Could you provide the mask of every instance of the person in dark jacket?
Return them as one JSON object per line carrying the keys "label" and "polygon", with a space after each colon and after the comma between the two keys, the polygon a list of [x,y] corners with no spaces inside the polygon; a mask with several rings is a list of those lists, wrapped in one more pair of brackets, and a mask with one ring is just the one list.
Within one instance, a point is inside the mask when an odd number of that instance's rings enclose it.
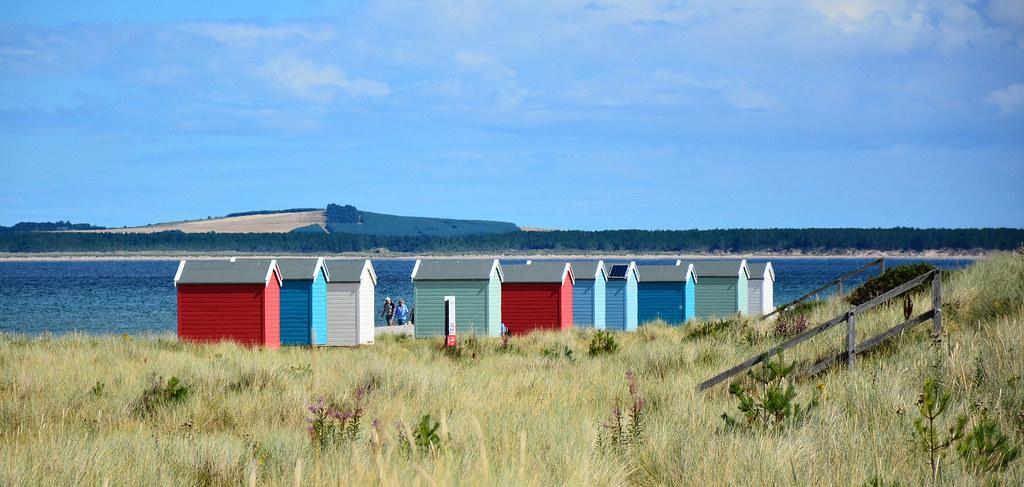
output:
{"label": "person in dark jacket", "polygon": [[387,296],[382,307],[381,315],[384,319],[386,323],[386,326],[393,326],[394,322],[395,306],[390,297],[391,296]]}

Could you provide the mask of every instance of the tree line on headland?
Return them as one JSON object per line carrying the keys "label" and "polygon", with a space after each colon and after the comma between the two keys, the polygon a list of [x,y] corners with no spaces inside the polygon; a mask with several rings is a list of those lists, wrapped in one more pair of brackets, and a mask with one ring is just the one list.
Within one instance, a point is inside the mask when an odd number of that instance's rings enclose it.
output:
{"label": "tree line on headland", "polygon": [[432,253],[521,251],[526,252],[682,252],[695,253],[788,252],[822,253],[871,250],[916,252],[930,250],[970,251],[975,250],[1014,250],[1024,245],[1024,229],[998,228],[970,229],[922,229],[899,227],[872,229],[844,228],[673,230],[657,231],[635,230],[520,232],[493,234],[446,236],[405,236],[293,233],[185,233],[178,231],[151,233],[84,233],[0,231],[0,253],[63,252],[169,251],[304,252],[335,253],[386,250],[394,252]]}

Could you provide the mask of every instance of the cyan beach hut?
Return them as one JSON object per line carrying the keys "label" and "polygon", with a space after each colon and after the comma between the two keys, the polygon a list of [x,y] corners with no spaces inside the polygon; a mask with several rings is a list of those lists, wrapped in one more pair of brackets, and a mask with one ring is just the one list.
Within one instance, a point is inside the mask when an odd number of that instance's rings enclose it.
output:
{"label": "cyan beach hut", "polygon": [[574,261],[570,263],[575,276],[575,282],[573,286],[573,322],[574,326],[587,328],[592,327],[599,330],[604,330],[606,326],[605,308],[606,304],[606,286],[608,279],[607,268],[602,260],[596,261]]}
{"label": "cyan beach hut", "polygon": [[325,345],[327,341],[327,285],[329,275],[323,258],[283,258],[277,260],[281,270],[283,283],[281,291],[280,319],[281,345]]}
{"label": "cyan beach hut", "polygon": [[697,317],[707,320],[733,317],[739,314],[744,315],[748,314],[748,282],[750,275],[746,260],[732,261],[698,261],[693,264],[700,283],[696,288],[696,311]]}
{"label": "cyan beach hut", "polygon": [[606,329],[617,331],[636,331],[638,323],[638,303],[637,298],[639,277],[635,261],[627,264],[615,264],[609,265],[608,280],[606,288]]}
{"label": "cyan beach hut", "polygon": [[458,335],[501,336],[501,303],[503,274],[498,259],[488,260],[417,260],[411,276],[414,286],[414,300],[416,311],[415,337],[443,336],[444,332],[444,297],[453,295],[456,299],[456,322]]}
{"label": "cyan beach hut", "polygon": [[761,316],[770,313],[774,310],[774,297],[773,290],[775,279],[775,273],[771,262],[753,263],[748,264],[750,274],[748,284],[748,307],[750,316]]}
{"label": "cyan beach hut", "polygon": [[338,346],[350,346],[374,343],[375,295],[375,287],[377,283],[377,277],[371,261],[367,259],[359,260],[326,260],[327,273],[330,277],[327,286],[327,345]]}
{"label": "cyan beach hut", "polygon": [[682,324],[695,316],[694,308],[696,279],[693,264],[676,260],[676,264],[662,265],[637,265],[640,280],[638,284],[638,318],[640,325],[660,319],[669,324]]}

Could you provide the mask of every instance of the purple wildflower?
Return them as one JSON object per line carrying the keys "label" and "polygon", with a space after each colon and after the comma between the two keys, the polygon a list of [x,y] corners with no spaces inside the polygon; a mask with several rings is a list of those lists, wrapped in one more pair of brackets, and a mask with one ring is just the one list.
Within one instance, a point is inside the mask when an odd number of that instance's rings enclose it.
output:
{"label": "purple wildflower", "polygon": [[366,386],[364,385],[360,385],[362,386],[357,387],[354,392],[354,396],[356,401],[359,402],[365,397],[367,390]]}
{"label": "purple wildflower", "polygon": [[625,375],[627,380],[630,393],[633,397],[638,393],[638,387],[637,380],[635,374],[631,371],[627,371]]}
{"label": "purple wildflower", "polygon": [[324,408],[324,399],[321,395],[317,401],[312,404],[308,406],[308,410],[313,414],[318,415],[322,413]]}

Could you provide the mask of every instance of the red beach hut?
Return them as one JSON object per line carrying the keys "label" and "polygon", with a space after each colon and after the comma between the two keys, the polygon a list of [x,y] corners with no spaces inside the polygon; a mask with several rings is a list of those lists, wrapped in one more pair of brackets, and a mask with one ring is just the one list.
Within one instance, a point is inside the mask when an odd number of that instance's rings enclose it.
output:
{"label": "red beach hut", "polygon": [[178,297],[178,337],[182,340],[201,342],[232,341],[247,345],[275,348],[280,347],[280,303],[281,275],[276,259],[237,259],[233,258],[229,260],[181,260],[174,281]]}
{"label": "red beach hut", "polygon": [[524,265],[502,266],[505,273],[505,279],[502,283],[502,320],[512,334],[525,334],[538,329],[547,329],[562,330],[570,328],[572,324],[573,292],[574,276],[570,264],[563,262],[537,262]]}

